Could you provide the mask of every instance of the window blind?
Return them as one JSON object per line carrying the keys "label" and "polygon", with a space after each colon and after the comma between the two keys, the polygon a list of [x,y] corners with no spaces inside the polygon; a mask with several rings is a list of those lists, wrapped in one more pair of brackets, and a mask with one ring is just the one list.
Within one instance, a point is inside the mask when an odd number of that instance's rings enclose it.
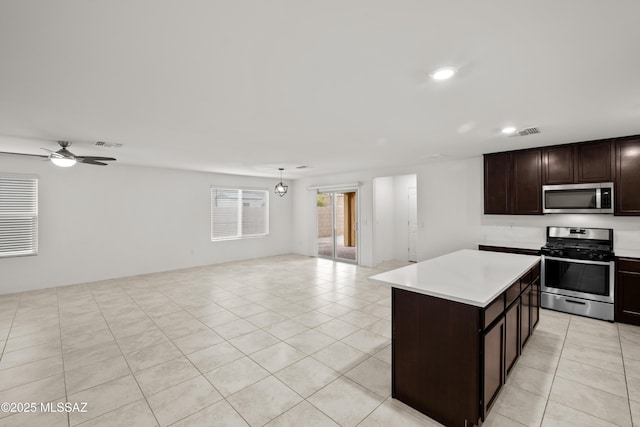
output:
{"label": "window blind", "polygon": [[268,200],[269,192],[265,190],[254,190],[234,188],[225,188],[211,187],[211,241],[263,236],[268,234]]}
{"label": "window blind", "polygon": [[0,175],[0,257],[7,257],[38,254],[38,179],[34,177],[25,177],[9,175]]}

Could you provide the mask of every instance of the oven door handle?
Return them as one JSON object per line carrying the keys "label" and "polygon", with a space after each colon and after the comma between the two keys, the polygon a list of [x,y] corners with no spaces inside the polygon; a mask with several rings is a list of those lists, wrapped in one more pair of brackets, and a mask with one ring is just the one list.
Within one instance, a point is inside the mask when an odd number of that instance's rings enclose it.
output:
{"label": "oven door handle", "polygon": [[543,256],[545,260],[549,260],[562,262],[575,263],[583,264],[598,265],[607,266],[611,265],[614,261],[601,261],[583,260],[579,260],[567,258],[563,258]]}

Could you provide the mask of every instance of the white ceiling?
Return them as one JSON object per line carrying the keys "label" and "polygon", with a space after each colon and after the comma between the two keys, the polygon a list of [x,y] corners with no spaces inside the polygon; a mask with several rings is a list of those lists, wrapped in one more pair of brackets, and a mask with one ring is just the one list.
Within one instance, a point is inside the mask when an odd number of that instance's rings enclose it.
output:
{"label": "white ceiling", "polygon": [[[441,154],[445,158],[469,157],[488,152],[640,133],[640,0],[469,0],[465,1],[407,0],[294,0],[182,1],[134,0],[100,1],[0,0],[0,150],[43,154],[39,147],[56,149],[55,140],[71,140],[75,154],[115,156],[122,163],[276,177],[278,167],[285,167],[285,179],[342,171],[427,163],[431,154]],[[505,137],[499,131],[504,125],[541,127],[542,134],[524,137]],[[441,65],[455,65],[460,71],[450,82],[432,82],[427,75]],[[124,144],[119,150],[91,147],[98,140]],[[303,171],[292,170],[302,164],[310,167]]]}

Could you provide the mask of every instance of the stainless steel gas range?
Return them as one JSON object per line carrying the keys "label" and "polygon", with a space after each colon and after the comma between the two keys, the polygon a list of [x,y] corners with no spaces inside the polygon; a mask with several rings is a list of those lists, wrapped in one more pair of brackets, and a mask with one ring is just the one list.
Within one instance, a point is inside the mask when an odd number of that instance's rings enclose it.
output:
{"label": "stainless steel gas range", "polygon": [[542,260],[541,288],[542,294],[541,307],[610,321],[614,321],[614,281],[615,269],[613,247],[613,229],[566,227],[547,227],[547,244],[541,248]]}

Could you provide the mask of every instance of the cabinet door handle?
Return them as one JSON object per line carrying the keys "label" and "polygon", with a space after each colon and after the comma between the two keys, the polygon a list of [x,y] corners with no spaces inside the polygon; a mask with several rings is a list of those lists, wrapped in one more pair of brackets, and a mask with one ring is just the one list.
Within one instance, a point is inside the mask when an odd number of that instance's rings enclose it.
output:
{"label": "cabinet door handle", "polygon": [[569,303],[581,305],[586,305],[586,302],[577,301],[573,300],[565,299],[566,302]]}

